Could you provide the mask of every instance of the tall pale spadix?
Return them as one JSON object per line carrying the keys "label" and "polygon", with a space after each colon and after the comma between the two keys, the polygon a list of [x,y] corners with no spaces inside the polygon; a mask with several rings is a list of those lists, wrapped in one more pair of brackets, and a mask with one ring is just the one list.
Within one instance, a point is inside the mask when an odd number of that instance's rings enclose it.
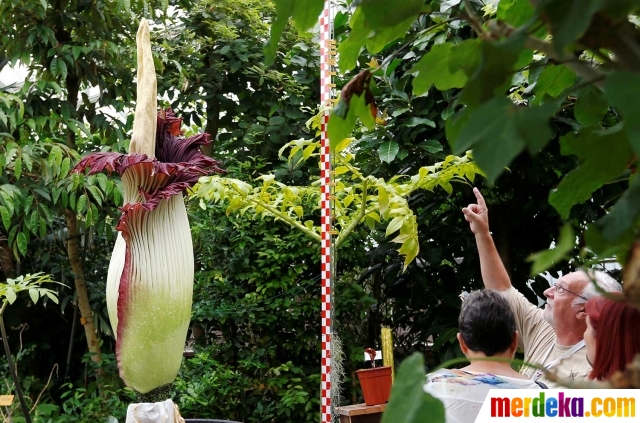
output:
{"label": "tall pale spadix", "polygon": [[107,303],[110,320],[117,338],[116,352],[120,375],[127,385],[143,394],[173,382],[179,370],[191,314],[194,268],[193,250],[188,219],[183,199],[182,192],[197,182],[200,176],[220,171],[216,161],[201,154],[200,146],[210,142],[207,133],[188,138],[180,137],[180,121],[170,110],[157,114],[156,81],[147,22],[143,20],[137,35],[138,51],[138,72],[137,105],[129,154],[97,153],[85,157],[74,170],[78,172],[90,167],[90,174],[105,170],[110,173],[115,170],[122,176],[124,204],[121,217],[116,227],[119,231],[109,267],[107,279]]}

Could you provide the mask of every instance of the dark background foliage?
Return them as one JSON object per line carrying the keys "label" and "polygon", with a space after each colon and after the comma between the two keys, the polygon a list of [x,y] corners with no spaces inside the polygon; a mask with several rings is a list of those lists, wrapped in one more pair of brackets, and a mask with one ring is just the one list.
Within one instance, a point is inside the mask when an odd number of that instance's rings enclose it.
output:
{"label": "dark background foliage", "polygon": [[[82,154],[98,150],[124,151],[132,121],[135,19],[140,16],[154,17],[160,27],[153,32],[161,102],[183,116],[187,133],[205,129],[216,138],[208,153],[220,160],[231,176],[251,183],[260,174],[273,173],[281,183],[304,185],[314,182],[318,172],[313,160],[293,166],[277,154],[288,141],[316,136],[304,124],[318,112],[318,39],[287,26],[273,65],[265,66],[263,48],[275,9],[272,1],[209,1],[168,3],[184,12],[180,17],[151,2],[111,2],[88,8],[87,2],[56,3],[8,2],[2,6],[0,70],[22,60],[32,73],[23,86],[0,88],[0,258],[3,279],[41,270],[68,285],[58,288],[60,303],[32,304],[24,297],[7,309],[5,317],[23,388],[33,403],[43,391],[36,410],[39,421],[86,421],[112,415],[121,419],[132,394],[118,379],[113,355],[114,343],[106,315],[104,287],[121,197],[118,181],[69,175],[69,169]],[[196,357],[186,360],[172,391],[185,416],[226,418],[250,422],[318,421],[319,404],[319,245],[280,221],[259,218],[252,210],[226,215],[226,204],[201,204],[191,200],[189,210],[196,253],[196,272],[191,343]],[[396,363],[416,351],[424,352],[427,369],[460,354],[455,339],[460,292],[482,287],[475,243],[460,210],[474,200],[470,184],[455,183],[453,191],[416,192],[409,200],[419,224],[420,255],[403,273],[402,260],[381,225],[356,230],[338,252],[334,297],[335,332],[341,337],[346,359],[343,404],[361,401],[354,371],[367,365],[362,359],[365,347],[379,348],[381,326],[394,328]],[[370,130],[357,126],[354,131],[356,160],[363,173],[387,180],[440,161],[453,151],[444,134],[449,121],[462,109],[460,88],[414,94],[415,73],[409,71],[437,44],[474,39],[473,30],[458,18],[456,4],[452,15],[420,14],[402,38],[390,42],[374,55],[363,49],[357,63],[374,71],[373,92],[384,124]],[[492,186],[480,178],[474,181],[488,200],[493,237],[515,286],[533,302],[549,284],[538,276],[528,290],[531,266],[526,257],[555,243],[563,220],[548,200],[550,192],[580,163],[575,156],[561,154],[559,138],[582,127],[574,112],[575,98],[571,92],[551,121],[552,140],[537,155],[518,154]],[[603,216],[628,187],[628,175],[597,188],[590,201],[574,206],[567,220],[581,236],[571,255],[583,253],[585,226]],[[87,339],[80,321],[79,298],[87,298],[103,363],[98,367],[87,353]],[[79,259],[87,290],[82,296],[74,284],[79,272],[70,259],[69,240],[78,240]],[[342,44],[351,33],[346,12],[336,15],[335,38]],[[618,123],[616,112],[607,109],[600,126],[611,127]],[[316,204],[305,204],[306,218],[319,221]],[[349,71],[335,79],[339,88],[355,74]],[[568,269],[565,260],[552,267],[551,274]],[[64,217],[68,209],[78,218],[77,226]],[[522,93],[525,100],[533,98],[532,90]],[[0,370],[6,376],[6,362]]]}

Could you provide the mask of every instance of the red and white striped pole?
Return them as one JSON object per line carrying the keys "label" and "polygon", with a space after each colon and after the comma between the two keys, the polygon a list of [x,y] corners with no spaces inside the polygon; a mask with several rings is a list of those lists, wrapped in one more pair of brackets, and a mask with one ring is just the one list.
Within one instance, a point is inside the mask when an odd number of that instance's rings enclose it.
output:
{"label": "red and white striped pole", "polygon": [[[332,212],[332,167],[327,125],[329,118],[329,113],[325,112],[321,121],[320,173],[321,193],[321,347],[322,351],[321,360],[321,423],[332,423],[331,384],[331,339],[332,331],[331,308],[333,258],[332,243],[332,226],[331,222]],[[331,4],[330,0],[325,0],[325,6],[320,18],[320,98],[322,107],[327,105],[331,102],[332,80],[332,71],[334,48],[332,41],[332,25]]]}

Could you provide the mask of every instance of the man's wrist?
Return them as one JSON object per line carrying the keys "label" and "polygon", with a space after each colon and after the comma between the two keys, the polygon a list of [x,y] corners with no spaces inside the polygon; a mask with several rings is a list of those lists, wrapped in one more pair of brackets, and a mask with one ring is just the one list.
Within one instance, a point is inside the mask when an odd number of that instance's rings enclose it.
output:
{"label": "man's wrist", "polygon": [[492,240],[492,236],[491,232],[487,229],[485,230],[478,231],[475,235],[476,239],[480,241],[481,240]]}

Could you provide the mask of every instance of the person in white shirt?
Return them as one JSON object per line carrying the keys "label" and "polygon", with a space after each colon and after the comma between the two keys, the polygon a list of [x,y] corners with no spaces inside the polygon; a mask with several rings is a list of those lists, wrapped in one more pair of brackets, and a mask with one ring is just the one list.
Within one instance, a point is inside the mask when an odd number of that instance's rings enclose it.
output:
{"label": "person in white shirt", "polygon": [[[599,287],[609,292],[621,292],[620,284],[604,272],[591,270],[568,273],[560,278],[555,285],[543,292],[548,301],[544,310],[533,305],[519,292],[513,287],[493,241],[489,228],[488,209],[484,199],[478,189],[474,188],[477,204],[471,204],[462,210],[466,220],[470,223],[470,229],[474,233],[480,258],[482,278],[485,288],[498,290],[509,303],[515,315],[518,332],[521,334],[518,346],[524,350],[524,361],[544,366],[551,370],[559,377],[566,380],[586,380],[591,370],[586,357],[583,336],[586,329],[586,319],[585,304],[591,298],[598,296],[598,292],[591,280],[595,281]],[[539,380],[554,389],[557,385],[544,377],[543,372],[532,367],[522,366],[521,372],[534,380]]]}
{"label": "person in white shirt", "polygon": [[[442,369],[428,375],[424,390],[441,400],[445,405],[446,423],[469,423],[475,420],[490,389],[535,389],[546,388],[543,384],[535,382],[511,368],[509,360],[513,359],[518,343],[518,334],[514,315],[507,301],[497,292],[493,290],[474,291],[464,299],[459,318],[459,332],[457,336],[461,350],[472,364],[460,369]],[[494,358],[502,361],[488,361],[487,358]]]}

